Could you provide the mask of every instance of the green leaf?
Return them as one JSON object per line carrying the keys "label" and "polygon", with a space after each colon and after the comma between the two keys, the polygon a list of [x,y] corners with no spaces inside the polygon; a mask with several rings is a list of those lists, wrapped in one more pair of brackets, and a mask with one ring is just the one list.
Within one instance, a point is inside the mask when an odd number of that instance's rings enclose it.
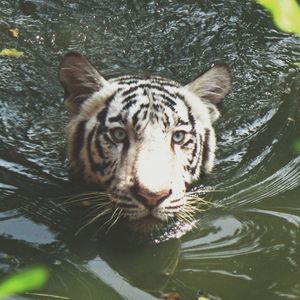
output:
{"label": "green leaf", "polygon": [[297,140],[295,143],[294,141],[293,148],[296,152],[300,154],[300,140]]}
{"label": "green leaf", "polygon": [[6,48],[1,51],[0,52],[0,56],[16,57],[20,57],[24,55],[25,54],[21,51],[19,51],[15,49],[10,49]]}
{"label": "green leaf", "polygon": [[0,284],[0,299],[19,293],[23,293],[31,290],[41,288],[46,282],[48,277],[48,273],[46,269],[42,267],[36,267],[31,269],[25,270],[19,273],[8,278]]}
{"label": "green leaf", "polygon": [[300,7],[297,2],[297,0],[257,0],[258,3],[262,5],[270,11],[273,17],[274,22],[279,29],[285,32],[292,33],[296,33],[300,35]]}

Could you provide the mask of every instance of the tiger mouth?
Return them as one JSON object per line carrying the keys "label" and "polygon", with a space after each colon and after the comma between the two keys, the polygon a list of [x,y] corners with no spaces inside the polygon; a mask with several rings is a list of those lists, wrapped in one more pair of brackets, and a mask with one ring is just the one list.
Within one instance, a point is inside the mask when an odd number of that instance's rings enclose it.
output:
{"label": "tiger mouth", "polygon": [[130,220],[130,223],[143,224],[157,224],[161,223],[161,224],[165,222],[161,219],[155,216],[150,213],[149,214],[143,217],[136,219]]}
{"label": "tiger mouth", "polygon": [[[145,206],[141,207],[140,204],[138,206],[135,202],[140,203],[136,198],[130,198],[126,196],[114,195],[111,200],[114,206],[122,210],[122,216],[130,222],[138,221],[140,223],[164,223],[169,220],[170,217],[174,217],[178,213],[179,213],[184,205],[178,203],[180,201],[184,198],[184,196],[180,198],[172,200],[173,206],[169,206],[161,208],[159,206],[151,207],[150,208]],[[122,203],[121,199],[127,201]],[[177,203],[179,204],[173,205]]]}
{"label": "tiger mouth", "polygon": [[88,215],[87,221],[78,229],[77,234],[90,225],[101,222],[101,224],[98,231],[103,230],[107,233],[113,227],[118,224],[127,226],[134,231],[145,233],[159,231],[166,227],[170,228],[179,222],[183,223],[192,224],[194,214],[203,210],[197,207],[196,202],[202,204],[206,202],[188,193],[181,197],[171,200],[166,206],[144,207],[136,200],[128,196],[95,192],[94,192],[77,195],[66,200],[66,205],[72,206],[80,203],[86,206]]}

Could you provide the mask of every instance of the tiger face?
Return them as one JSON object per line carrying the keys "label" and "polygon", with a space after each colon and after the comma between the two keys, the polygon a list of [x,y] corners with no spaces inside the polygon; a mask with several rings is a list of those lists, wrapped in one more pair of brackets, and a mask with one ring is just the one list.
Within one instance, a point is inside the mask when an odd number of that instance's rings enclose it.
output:
{"label": "tiger face", "polygon": [[224,65],[216,65],[187,85],[183,86],[174,81],[154,76],[124,76],[106,80],[96,70],[84,57],[76,53],[68,53],[63,59],[60,66],[60,80],[64,88],[67,108],[73,114],[68,128],[69,158],[71,170],[85,182],[103,188],[107,193],[109,203],[118,210],[120,215],[129,222],[161,224],[176,217],[187,206],[188,200],[186,190],[190,183],[199,178],[200,174],[210,172],[213,166],[215,153],[215,134],[212,124],[220,116],[216,106],[230,90],[231,78],[228,67]]}

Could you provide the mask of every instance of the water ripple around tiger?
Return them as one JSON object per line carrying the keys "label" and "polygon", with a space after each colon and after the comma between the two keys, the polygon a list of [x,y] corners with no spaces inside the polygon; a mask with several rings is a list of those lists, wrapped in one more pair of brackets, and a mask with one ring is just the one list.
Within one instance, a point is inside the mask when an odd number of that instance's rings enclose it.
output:
{"label": "water ripple around tiger", "polygon": [[226,197],[221,200],[222,204],[231,208],[242,206],[246,204],[252,203],[259,202],[263,200],[283,193],[294,189],[300,185],[300,157],[297,157],[292,160],[286,165],[281,168],[273,174],[258,182],[230,195],[231,196]]}
{"label": "water ripple around tiger", "polygon": [[[182,243],[182,254],[183,260],[191,260],[197,262],[205,261],[213,259],[224,259],[237,258],[241,256],[264,253],[275,253],[279,251],[286,251],[292,253],[294,236],[300,227],[300,216],[296,215],[291,209],[290,213],[279,208],[277,210],[259,209],[249,209],[239,210],[236,215],[227,215],[221,218],[214,219],[206,224],[206,220],[200,220],[198,237],[194,237]],[[284,234],[286,243],[284,244],[281,239]]]}

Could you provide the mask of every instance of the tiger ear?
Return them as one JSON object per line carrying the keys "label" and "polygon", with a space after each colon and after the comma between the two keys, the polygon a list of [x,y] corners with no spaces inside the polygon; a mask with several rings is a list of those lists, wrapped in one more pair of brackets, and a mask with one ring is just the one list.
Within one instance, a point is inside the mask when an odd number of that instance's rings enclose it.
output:
{"label": "tiger ear", "polygon": [[207,104],[211,117],[212,122],[217,119],[219,115],[219,113],[216,107],[223,99],[228,93],[231,87],[232,83],[232,79],[230,70],[228,66],[224,64],[218,64],[203,73],[190,83],[184,87],[195,94],[202,100]]}
{"label": "tiger ear", "polygon": [[64,89],[64,96],[66,105],[69,111],[73,113],[78,113],[80,108],[81,104],[87,99],[94,93],[100,90],[107,82],[88,61],[88,60],[78,53],[74,52],[70,52],[65,55],[62,60],[60,64],[59,71],[59,78],[62,85]]}

